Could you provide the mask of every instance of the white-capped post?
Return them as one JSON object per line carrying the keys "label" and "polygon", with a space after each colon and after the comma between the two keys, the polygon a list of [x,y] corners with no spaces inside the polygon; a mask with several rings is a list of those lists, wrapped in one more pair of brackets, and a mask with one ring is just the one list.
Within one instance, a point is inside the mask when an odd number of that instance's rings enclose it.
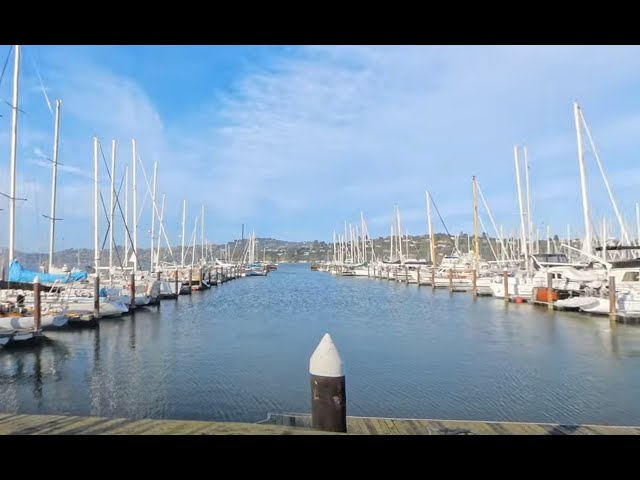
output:
{"label": "white-capped post", "polygon": [[347,433],[346,412],[346,400],[345,377],[342,361],[331,336],[326,333],[311,356],[309,368],[312,398],[311,403],[312,428],[320,430]]}

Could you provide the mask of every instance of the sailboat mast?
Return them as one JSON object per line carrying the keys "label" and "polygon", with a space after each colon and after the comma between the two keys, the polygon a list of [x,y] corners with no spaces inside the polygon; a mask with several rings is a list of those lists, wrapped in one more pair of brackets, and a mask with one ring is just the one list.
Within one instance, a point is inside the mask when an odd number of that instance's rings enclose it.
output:
{"label": "sailboat mast", "polygon": [[[528,154],[528,150],[526,145],[523,146],[524,160],[526,195],[526,200],[527,204],[526,209],[526,217],[528,229],[529,251],[533,251],[532,245],[533,225],[533,220],[531,206],[530,192],[529,169]],[[539,247],[537,244],[536,249],[536,253],[539,253]]]}
{"label": "sailboat mast", "polygon": [[155,252],[156,258],[154,259],[156,266],[156,268],[159,264],[159,257],[161,241],[161,233],[163,222],[164,217],[165,199],[166,196],[163,192],[162,197],[162,201],[159,224],[160,222],[160,224],[157,247]]}
{"label": "sailboat mast", "polygon": [[477,184],[476,177],[472,176],[473,194],[474,221],[474,248],[475,270],[479,271],[480,254],[479,241],[478,211],[477,190]]}
{"label": "sailboat mast", "polygon": [[56,100],[56,109],[54,133],[53,167],[52,180],[52,197],[51,201],[50,228],[49,259],[48,271],[51,272],[53,265],[54,248],[55,238],[56,205],[57,189],[58,156],[59,148],[59,130],[60,118],[61,100]]}
{"label": "sailboat mast", "polygon": [[129,220],[129,167],[130,166],[126,165],[125,170],[125,202],[124,225],[125,229],[124,234],[124,265],[128,267],[129,240],[129,229],[128,231],[129,224],[128,220]]}
{"label": "sailboat mast", "polygon": [[99,169],[98,152],[99,148],[98,137],[94,137],[94,266],[97,277],[99,275],[100,260],[99,243]]}
{"label": "sailboat mast", "polygon": [[11,159],[10,173],[11,177],[10,198],[9,254],[9,265],[15,257],[15,229],[16,189],[17,167],[17,140],[18,120],[19,98],[19,84],[20,68],[21,46],[16,44],[15,47],[13,89],[12,114],[11,152]]}
{"label": "sailboat mast", "polygon": [[185,198],[183,201],[182,230],[181,240],[181,267],[184,268],[185,252],[185,246],[186,224],[186,215],[187,203]]}
{"label": "sailboat mast", "polygon": [[577,139],[578,147],[578,155],[580,176],[582,197],[583,211],[585,230],[584,242],[582,250],[591,255],[592,249],[592,244],[591,229],[589,213],[589,202],[588,195],[583,142],[580,115],[580,106],[574,101],[574,115]]}
{"label": "sailboat mast", "polygon": [[519,161],[518,146],[514,146],[514,150],[515,162],[515,166],[517,185],[518,196],[520,211],[521,235],[522,241],[521,246],[521,250],[524,255],[526,265],[529,265],[528,256],[527,231],[525,225],[524,207],[523,202],[522,193],[520,172]]}
{"label": "sailboat mast", "polygon": [[205,207],[203,203],[201,210],[201,255],[202,261],[204,264],[205,252],[205,227],[204,229],[205,223],[204,219],[205,213]]}
{"label": "sailboat mast", "polygon": [[109,256],[109,271],[111,277],[111,270],[113,267],[113,258],[115,242],[114,220],[115,210],[115,183],[116,161],[116,140],[113,138],[111,146],[111,187],[110,195],[109,234],[110,239]]}
{"label": "sailboat mast", "polygon": [[428,228],[430,240],[430,251],[431,261],[434,268],[436,264],[435,248],[434,235],[432,226],[431,211],[431,199],[430,194],[427,190],[426,192],[427,210],[427,214]]}
{"label": "sailboat mast", "polygon": [[400,217],[399,208],[400,207],[396,206],[396,218],[397,222],[398,248],[399,256],[401,263],[404,263],[404,259],[402,249],[402,234]]}
{"label": "sailboat mast", "polygon": [[157,160],[154,164],[153,184],[152,199],[152,210],[151,208],[152,216],[151,226],[150,257],[150,272],[154,272],[154,248],[155,222],[155,218],[157,214],[156,198],[157,190],[157,169],[158,165]]}
{"label": "sailboat mast", "polygon": [[361,227],[362,239],[362,243],[363,261],[367,263],[366,247],[366,243],[365,228],[363,212],[361,210]]}
{"label": "sailboat mast", "polygon": [[137,242],[138,219],[137,202],[137,147],[136,140],[132,139],[133,174],[133,182],[132,186],[133,190],[133,252],[134,262],[133,269],[134,273],[137,272],[138,266],[138,260],[137,253],[138,255]]}

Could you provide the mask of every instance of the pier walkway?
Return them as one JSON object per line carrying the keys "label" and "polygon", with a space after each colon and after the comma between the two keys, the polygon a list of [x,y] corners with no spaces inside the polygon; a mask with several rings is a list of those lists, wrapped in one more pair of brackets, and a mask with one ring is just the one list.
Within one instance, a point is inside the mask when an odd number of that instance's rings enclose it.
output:
{"label": "pier walkway", "polygon": [[[77,416],[0,414],[0,434],[9,435],[52,434],[57,435],[169,435],[288,435],[331,434],[310,429],[311,419],[309,414],[271,414],[265,421],[255,424],[250,423],[144,419],[138,420],[118,418],[84,417]],[[640,427],[589,425],[564,425],[540,423],[494,422],[360,417],[347,417],[348,434],[373,435],[635,435],[640,434]]]}

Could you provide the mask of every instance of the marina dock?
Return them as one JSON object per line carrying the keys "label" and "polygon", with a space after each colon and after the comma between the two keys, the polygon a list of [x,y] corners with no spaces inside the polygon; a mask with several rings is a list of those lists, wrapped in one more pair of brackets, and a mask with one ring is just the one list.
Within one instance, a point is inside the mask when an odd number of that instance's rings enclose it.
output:
{"label": "marina dock", "polygon": [[[0,414],[0,434],[5,435],[164,435],[294,435],[341,434],[310,429],[311,416],[307,414],[272,414],[263,422],[253,423],[142,419],[138,420],[115,418],[50,415],[26,415]],[[640,427],[624,426],[578,425],[564,425],[544,423],[495,422],[363,417],[348,416],[347,420],[348,434],[363,435],[640,435]]]}

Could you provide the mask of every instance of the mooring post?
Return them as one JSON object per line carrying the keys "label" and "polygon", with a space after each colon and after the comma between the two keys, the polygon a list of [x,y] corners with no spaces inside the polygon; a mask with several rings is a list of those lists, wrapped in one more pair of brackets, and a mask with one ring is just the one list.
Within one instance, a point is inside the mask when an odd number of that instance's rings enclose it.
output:
{"label": "mooring post", "polygon": [[420,284],[420,272],[421,268],[419,265],[417,268],[417,285],[419,288]]}
{"label": "mooring post", "polygon": [[199,286],[200,290],[202,290],[203,286],[204,274],[204,270],[202,266],[200,268]]}
{"label": "mooring post", "polygon": [[130,277],[130,307],[131,309],[135,308],[135,296],[136,292],[135,283],[135,274],[131,272]]}
{"label": "mooring post", "polygon": [[551,272],[547,271],[547,305],[549,310],[553,310],[553,286],[552,282],[553,278],[553,274]]}
{"label": "mooring post", "polygon": [[450,268],[448,272],[449,287],[449,291],[450,293],[453,292],[453,270]]}
{"label": "mooring post", "polygon": [[477,290],[477,272],[474,268],[472,271],[472,290],[473,298],[475,299],[477,296],[478,295]]}
{"label": "mooring post", "polygon": [[33,290],[34,292],[34,331],[39,332],[41,328],[41,290],[40,277],[36,276],[34,280]]}
{"label": "mooring post", "polygon": [[101,318],[100,317],[100,282],[99,277],[97,274],[94,280],[94,310],[93,315],[95,319]]}
{"label": "mooring post", "polygon": [[370,277],[370,267],[368,263],[367,268],[367,276]]}
{"label": "mooring post", "polygon": [[161,275],[160,271],[157,271],[156,274],[156,280],[158,283],[158,297],[156,298],[157,302],[157,308],[160,309],[161,301],[160,302],[161,284]]}
{"label": "mooring post", "polygon": [[617,317],[617,310],[615,278],[612,274],[609,278],[609,282],[608,286],[609,292],[609,314],[610,320],[615,321]]}
{"label": "mooring post", "polygon": [[192,292],[192,281],[193,269],[191,268],[189,268],[189,274],[188,278],[189,288],[189,294],[193,293]]}
{"label": "mooring post", "polygon": [[311,356],[309,369],[310,375],[312,428],[320,430],[347,433],[345,376],[341,358],[331,337],[327,332],[322,339]]}
{"label": "mooring post", "polygon": [[176,297],[175,297],[177,301],[178,296],[180,293],[178,287],[178,270],[176,267],[175,272],[174,285]]}
{"label": "mooring post", "polygon": [[508,270],[505,268],[503,272],[503,281],[504,297],[504,301],[505,303],[509,303],[509,293],[508,274]]}
{"label": "mooring post", "polygon": [[431,280],[432,290],[435,290],[436,286],[435,281],[435,265],[432,265],[431,270]]}

